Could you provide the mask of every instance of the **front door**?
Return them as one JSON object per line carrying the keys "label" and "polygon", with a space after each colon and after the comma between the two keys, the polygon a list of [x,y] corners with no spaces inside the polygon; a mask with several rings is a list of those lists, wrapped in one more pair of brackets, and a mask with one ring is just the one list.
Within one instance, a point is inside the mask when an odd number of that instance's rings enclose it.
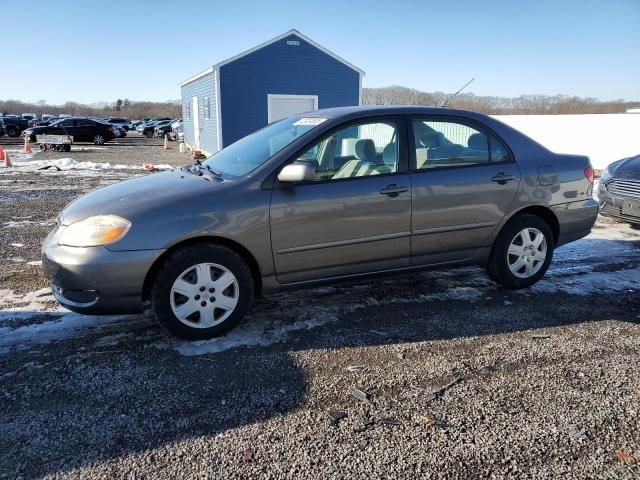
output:
{"label": "front door", "polygon": [[313,181],[292,185],[276,184],[272,194],[270,217],[272,248],[278,282],[286,284],[410,266],[411,177],[406,171],[406,152],[403,123],[397,119],[385,119],[347,125],[334,130],[294,161],[311,163],[317,172]]}
{"label": "front door", "polygon": [[481,126],[463,121],[449,120],[442,117],[414,119],[412,123],[414,145],[412,159],[413,210],[412,215],[412,265],[432,264],[470,259],[481,248],[490,246],[491,235],[505,216],[517,192],[520,180],[520,171],[512,156],[500,141]]}

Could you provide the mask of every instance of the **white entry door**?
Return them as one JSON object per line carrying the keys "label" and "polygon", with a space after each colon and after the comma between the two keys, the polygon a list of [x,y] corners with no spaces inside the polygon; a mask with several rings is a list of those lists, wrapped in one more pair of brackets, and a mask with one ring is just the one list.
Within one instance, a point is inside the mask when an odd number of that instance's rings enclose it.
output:
{"label": "white entry door", "polygon": [[193,101],[192,110],[193,119],[194,133],[194,141],[196,146],[199,147],[200,145],[200,128],[199,105],[199,101],[197,96],[194,96],[192,100]]}
{"label": "white entry door", "polygon": [[294,95],[272,94],[268,94],[268,124],[283,118],[318,109],[318,95]]}

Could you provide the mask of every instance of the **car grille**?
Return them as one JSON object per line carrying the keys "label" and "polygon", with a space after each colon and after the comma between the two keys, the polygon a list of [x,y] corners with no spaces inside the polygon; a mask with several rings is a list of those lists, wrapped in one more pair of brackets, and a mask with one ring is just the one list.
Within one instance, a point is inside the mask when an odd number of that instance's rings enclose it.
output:
{"label": "car grille", "polygon": [[640,198],[640,180],[626,179],[614,179],[606,184],[606,190],[612,194],[618,196],[637,198]]}

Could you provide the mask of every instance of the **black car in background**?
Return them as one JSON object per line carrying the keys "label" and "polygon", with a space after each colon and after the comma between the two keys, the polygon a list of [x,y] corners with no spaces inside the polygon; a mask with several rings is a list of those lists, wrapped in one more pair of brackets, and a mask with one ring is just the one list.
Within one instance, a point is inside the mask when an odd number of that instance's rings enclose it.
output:
{"label": "black car in background", "polygon": [[598,189],[598,194],[600,205],[600,213],[605,216],[617,218],[636,226],[640,227],[640,155],[617,161],[609,165],[602,174]]}
{"label": "black car in background", "polygon": [[155,128],[163,125],[170,124],[172,120],[169,118],[163,118],[161,119],[155,119],[149,122],[138,127],[136,130],[140,133],[144,135],[148,138],[153,138],[155,134]]}
{"label": "black car in background", "polygon": [[171,132],[172,132],[172,126],[174,122],[174,120],[170,120],[166,121],[160,122],[155,126],[154,133],[156,137],[162,138],[167,134]]}
{"label": "black car in background", "polygon": [[11,137],[18,137],[23,131],[29,127],[29,122],[25,119],[16,115],[3,115],[5,116],[0,116],[0,120],[3,122],[6,134]]}
{"label": "black car in background", "polygon": [[113,126],[108,124],[87,118],[70,117],[62,119],[47,126],[39,127],[33,127],[25,130],[25,135],[29,136],[32,142],[36,141],[36,135],[62,135],[66,134],[72,136],[74,142],[90,142],[96,145],[101,145],[110,140],[115,138]]}

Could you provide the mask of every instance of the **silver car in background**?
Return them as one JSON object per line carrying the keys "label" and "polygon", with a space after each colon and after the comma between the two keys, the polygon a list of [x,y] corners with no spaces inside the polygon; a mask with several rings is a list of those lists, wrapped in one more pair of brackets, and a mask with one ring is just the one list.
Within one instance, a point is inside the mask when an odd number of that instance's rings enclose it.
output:
{"label": "silver car in background", "polygon": [[510,289],[526,288],[543,277],[552,259],[554,248],[587,235],[595,222],[599,204],[592,198],[593,172],[588,157],[553,153],[507,125],[485,115],[461,110],[403,106],[329,108],[275,122],[221,150],[203,162],[111,185],[78,198],[60,213],[57,224],[43,244],[43,264],[58,302],[73,311],[98,314],[149,313],[173,334],[188,339],[204,339],[224,334],[241,320],[251,308],[254,297],[286,290],[367,277],[465,265],[483,265],[492,279]]}

